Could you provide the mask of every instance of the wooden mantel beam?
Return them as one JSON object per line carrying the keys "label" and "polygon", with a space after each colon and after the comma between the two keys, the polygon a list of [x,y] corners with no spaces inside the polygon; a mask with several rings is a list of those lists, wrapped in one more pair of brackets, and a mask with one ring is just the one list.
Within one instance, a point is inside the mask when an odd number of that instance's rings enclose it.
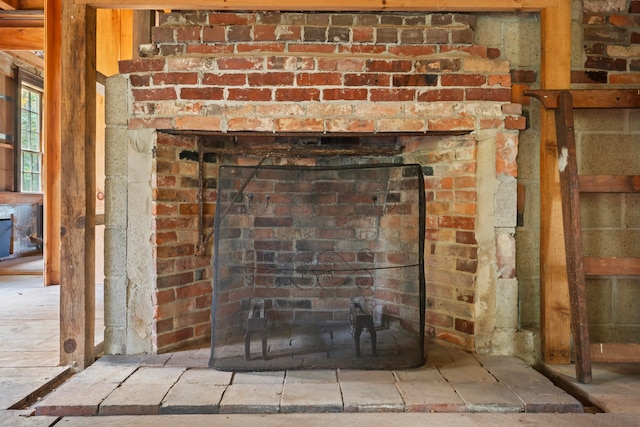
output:
{"label": "wooden mantel beam", "polygon": [[152,0],[75,0],[75,4],[84,4],[97,8],[130,9],[164,9],[187,10],[269,10],[292,11],[424,11],[435,12],[439,11],[454,12],[533,12],[557,6],[558,0],[392,0],[355,0],[348,2],[341,0],[315,0],[303,2],[296,0]]}

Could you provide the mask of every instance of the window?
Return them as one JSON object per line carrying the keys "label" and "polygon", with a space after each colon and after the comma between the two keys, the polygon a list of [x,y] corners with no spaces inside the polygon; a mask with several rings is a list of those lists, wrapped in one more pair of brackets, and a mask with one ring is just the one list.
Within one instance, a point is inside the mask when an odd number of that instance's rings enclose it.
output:
{"label": "window", "polygon": [[41,79],[34,75],[21,71],[19,75],[20,104],[19,119],[19,147],[17,160],[19,172],[18,180],[20,191],[25,192],[42,192],[42,160],[43,156],[42,119],[42,101],[43,95]]}

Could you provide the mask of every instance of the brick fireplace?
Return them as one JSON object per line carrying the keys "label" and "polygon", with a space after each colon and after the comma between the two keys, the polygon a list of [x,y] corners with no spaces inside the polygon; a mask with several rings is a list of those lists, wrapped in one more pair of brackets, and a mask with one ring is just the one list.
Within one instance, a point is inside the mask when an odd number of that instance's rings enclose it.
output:
{"label": "brick fireplace", "polygon": [[[206,342],[211,334],[213,232],[213,220],[218,206],[220,170],[229,166],[251,167],[260,164],[285,167],[317,166],[319,158],[359,165],[372,163],[417,164],[424,174],[426,311],[423,325],[427,338],[437,338],[476,352],[510,353],[517,327],[517,283],[515,278],[516,164],[518,129],[525,127],[520,106],[511,103],[510,67],[497,50],[474,44],[475,16],[460,14],[384,13],[241,13],[200,11],[163,13],[153,31],[153,44],[141,46],[142,59],[120,62],[120,74],[107,80],[105,342],[107,353],[164,352]],[[324,144],[321,137],[368,141],[340,148]],[[296,145],[285,141],[294,138],[313,143]],[[393,150],[384,144],[392,137]]]}

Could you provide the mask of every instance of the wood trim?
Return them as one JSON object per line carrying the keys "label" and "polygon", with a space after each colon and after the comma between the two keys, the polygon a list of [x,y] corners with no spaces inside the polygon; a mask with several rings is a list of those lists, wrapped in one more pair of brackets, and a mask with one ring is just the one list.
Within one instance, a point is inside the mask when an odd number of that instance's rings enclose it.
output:
{"label": "wood trim", "polygon": [[83,4],[98,8],[121,9],[143,9],[152,10],[159,9],[192,10],[265,10],[298,11],[409,11],[484,12],[511,12],[516,11],[531,12],[540,11],[546,8],[555,8],[558,4],[558,0],[470,0],[454,2],[447,0],[384,0],[374,1],[356,0],[346,3],[342,0],[317,0],[301,3],[297,0],[176,0],[172,1],[152,0],[137,0],[133,1],[119,0],[75,0],[75,4]]}
{"label": "wood trim", "polygon": [[43,50],[45,45],[45,31],[44,27],[26,27],[22,28],[14,27],[0,27],[0,50]]}
{"label": "wood trim", "polygon": [[615,175],[611,176],[607,175],[581,175],[579,178],[579,184],[580,192],[589,193],[587,192],[606,193],[627,193],[640,192],[640,176],[636,175]]}
{"label": "wood trim", "polygon": [[627,258],[605,257],[600,258],[594,257],[584,257],[584,271],[587,276],[627,275],[640,276],[640,258]]}
{"label": "wood trim", "polygon": [[[571,349],[570,308],[563,227],[562,221],[560,188],[557,164],[557,144],[554,111],[541,108],[540,152],[540,271],[542,356],[545,363],[554,364],[568,364],[571,360]],[[557,3],[558,7],[545,9],[541,15],[541,63],[540,76],[542,89],[566,89],[570,88],[571,28],[571,0],[562,0]]]}
{"label": "wood trim", "polygon": [[43,203],[43,194],[35,193],[4,192],[0,192],[0,204],[12,205],[27,204],[34,204]]}
{"label": "wood trim", "polygon": [[591,343],[590,348],[591,358],[593,362],[607,362],[630,363],[636,363],[640,362],[640,344],[634,343]]}
{"label": "wood trim", "polygon": [[61,65],[63,72],[61,78],[61,140],[66,141],[65,149],[61,151],[61,186],[64,190],[61,196],[61,261],[60,324],[60,365],[71,365],[83,370],[94,361],[95,296],[95,196],[96,178],[95,174],[96,86],[96,10],[86,6],[73,4],[72,0],[62,0],[62,12]]}

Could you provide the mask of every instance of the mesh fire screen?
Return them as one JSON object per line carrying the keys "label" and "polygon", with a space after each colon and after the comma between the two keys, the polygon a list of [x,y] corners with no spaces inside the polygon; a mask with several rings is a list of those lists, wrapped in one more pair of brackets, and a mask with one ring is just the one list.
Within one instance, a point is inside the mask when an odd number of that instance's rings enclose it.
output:
{"label": "mesh fire screen", "polygon": [[424,183],[420,165],[379,165],[327,167],[262,166],[256,167],[221,166],[219,171],[214,260],[211,367],[224,370],[265,370],[325,368],[392,369],[416,367],[424,364],[424,323],[425,301],[424,256]]}

